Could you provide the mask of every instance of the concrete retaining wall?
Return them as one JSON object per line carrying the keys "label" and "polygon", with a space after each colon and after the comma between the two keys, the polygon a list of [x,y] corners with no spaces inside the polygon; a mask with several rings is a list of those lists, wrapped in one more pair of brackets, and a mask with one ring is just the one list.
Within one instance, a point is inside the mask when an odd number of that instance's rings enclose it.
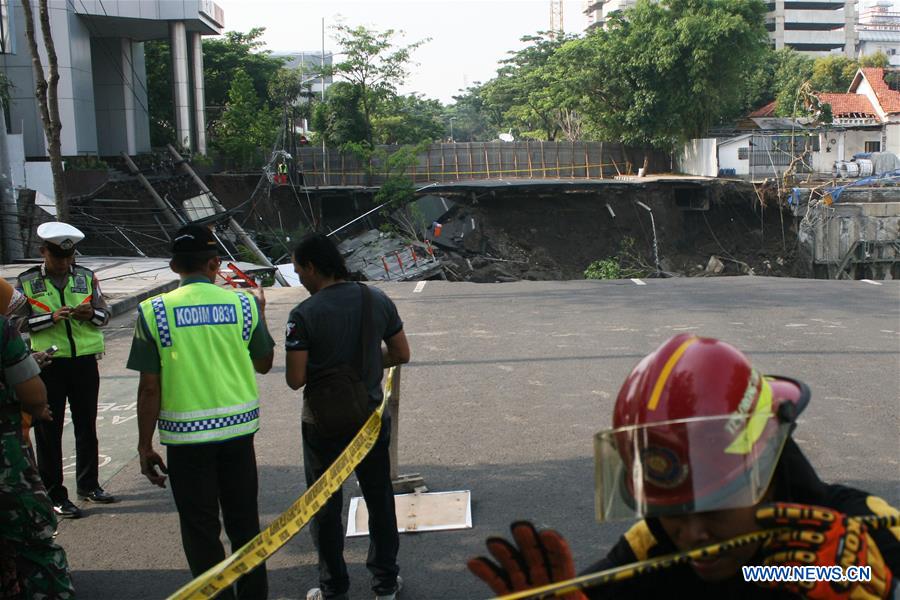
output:
{"label": "concrete retaining wall", "polygon": [[900,276],[900,211],[900,202],[841,202],[831,206],[819,205],[812,208],[801,224],[799,236],[800,242],[808,249],[817,275],[832,278],[839,275],[838,269],[846,258],[846,273],[852,278],[892,279]]}

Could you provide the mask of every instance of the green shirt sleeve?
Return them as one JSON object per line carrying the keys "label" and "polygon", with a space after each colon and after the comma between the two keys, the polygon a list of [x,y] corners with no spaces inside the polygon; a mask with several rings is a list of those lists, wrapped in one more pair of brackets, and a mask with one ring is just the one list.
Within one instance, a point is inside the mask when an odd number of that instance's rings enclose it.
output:
{"label": "green shirt sleeve", "polygon": [[11,323],[4,318],[0,318],[0,326],[2,330],[0,337],[3,341],[3,346],[0,350],[0,357],[2,357],[3,380],[6,386],[12,387],[39,375],[40,370],[37,364],[31,356],[23,340]]}
{"label": "green shirt sleeve", "polygon": [[[266,320],[261,318],[259,324],[255,327],[250,339],[248,348],[251,359],[256,359],[263,358],[269,355],[275,346],[274,340],[268,330]],[[254,297],[253,299],[257,304],[258,314],[262,317],[263,312],[259,306],[258,300]]]}
{"label": "green shirt sleeve", "polygon": [[129,356],[126,365],[128,369],[152,374],[159,374],[161,370],[159,351],[150,333],[142,312],[138,309],[138,318],[135,324],[135,329]]}

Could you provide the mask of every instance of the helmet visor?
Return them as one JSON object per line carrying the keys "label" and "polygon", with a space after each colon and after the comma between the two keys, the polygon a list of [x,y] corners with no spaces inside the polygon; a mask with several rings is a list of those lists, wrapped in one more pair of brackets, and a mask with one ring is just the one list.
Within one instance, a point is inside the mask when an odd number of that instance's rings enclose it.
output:
{"label": "helmet visor", "polygon": [[601,521],[666,516],[752,506],[761,500],[769,486],[779,457],[792,426],[767,411],[751,415],[730,415],[684,419],[625,427],[595,434],[595,502],[597,519]]}

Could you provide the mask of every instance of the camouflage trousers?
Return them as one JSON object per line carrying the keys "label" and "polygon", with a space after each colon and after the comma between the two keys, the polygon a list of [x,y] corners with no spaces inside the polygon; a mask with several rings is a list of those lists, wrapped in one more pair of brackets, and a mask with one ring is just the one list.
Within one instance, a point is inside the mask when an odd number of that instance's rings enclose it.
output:
{"label": "camouflage trousers", "polygon": [[23,445],[18,432],[0,432],[0,600],[12,598],[43,599],[69,599],[75,596],[65,552],[53,539],[57,523],[49,497],[42,483],[33,460]]}

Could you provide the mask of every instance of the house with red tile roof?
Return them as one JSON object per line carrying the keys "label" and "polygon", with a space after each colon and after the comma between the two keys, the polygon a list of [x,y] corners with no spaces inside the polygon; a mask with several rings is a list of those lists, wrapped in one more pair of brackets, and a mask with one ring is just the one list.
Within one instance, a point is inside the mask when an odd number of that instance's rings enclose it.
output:
{"label": "house with red tile roof", "polygon": [[775,101],[757,109],[738,122],[736,129],[740,135],[716,138],[715,150],[719,173],[731,176],[767,177],[785,170],[799,147],[805,149],[804,167],[818,173],[831,173],[836,163],[849,160],[859,153],[888,151],[900,156],[900,69],[865,68],[858,71],[847,93],[816,93],[820,104],[830,106],[832,118],[830,125],[818,126],[808,118],[777,117]]}
{"label": "house with red tile roof", "polygon": [[900,155],[900,69],[882,68],[863,68],[858,70],[849,90],[850,94],[865,96],[869,101],[882,126],[882,138],[881,149]]}

